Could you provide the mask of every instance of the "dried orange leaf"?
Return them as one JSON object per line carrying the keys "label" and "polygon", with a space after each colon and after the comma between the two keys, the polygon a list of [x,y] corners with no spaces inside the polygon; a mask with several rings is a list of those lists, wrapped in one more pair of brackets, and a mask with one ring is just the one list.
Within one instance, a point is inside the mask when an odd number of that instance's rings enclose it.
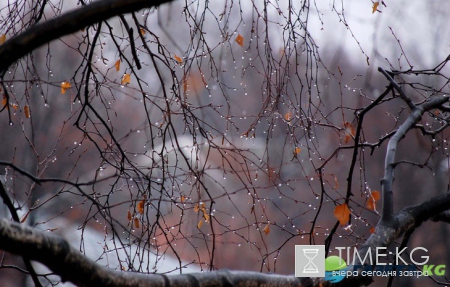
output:
{"label": "dried orange leaf", "polygon": [[203,220],[200,220],[198,223],[197,228],[200,229],[201,228],[203,224]]}
{"label": "dried orange leaf", "polygon": [[380,200],[381,197],[380,192],[376,191],[372,191],[371,194],[371,195],[368,199],[366,206],[368,210],[376,210],[376,201]]}
{"label": "dried orange leaf", "polygon": [[3,44],[6,40],[6,34],[2,34],[0,37],[0,44]]}
{"label": "dried orange leaf", "polygon": [[294,152],[295,155],[297,155],[301,152],[301,148],[299,147],[295,147]]}
{"label": "dried orange leaf", "polygon": [[145,202],[146,201],[142,200],[137,204],[137,211],[141,214],[145,213],[144,212],[144,206]]}
{"label": "dried orange leaf", "polygon": [[178,57],[180,56],[174,55],[174,59],[180,64],[183,62],[182,58]]}
{"label": "dried orange leaf", "polygon": [[146,30],[144,28],[140,28],[140,33],[141,35],[145,35],[146,34]]}
{"label": "dried orange leaf", "polygon": [[121,82],[122,85],[125,85],[130,83],[130,74],[124,74],[122,79]]}
{"label": "dried orange leaf", "polygon": [[267,236],[270,232],[270,227],[268,223],[263,230],[263,231]]}
{"label": "dried orange leaf", "polygon": [[16,111],[18,110],[19,106],[16,104],[12,104],[12,108]]}
{"label": "dried orange leaf", "polygon": [[136,228],[139,228],[140,226],[140,222],[138,218],[136,216],[134,219],[134,224]]}
{"label": "dried orange leaf", "polygon": [[375,233],[375,228],[372,226],[369,231],[371,234]]}
{"label": "dried orange leaf", "polygon": [[334,216],[337,218],[341,225],[344,225],[348,223],[349,219],[349,217],[351,213],[346,203],[345,203],[335,207],[334,212]]}
{"label": "dried orange leaf", "polygon": [[65,94],[67,89],[68,89],[72,87],[70,83],[70,82],[63,81],[61,84],[61,94]]}
{"label": "dried orange leaf", "polygon": [[376,191],[372,191],[371,194],[371,198],[372,196],[375,201],[381,200],[380,199],[381,197],[380,192],[375,190]]}
{"label": "dried orange leaf", "polygon": [[369,198],[366,203],[366,207],[367,209],[372,211],[376,210],[376,205],[375,201],[371,198]]}
{"label": "dried orange leaf", "polygon": [[208,222],[210,217],[209,214],[208,215],[205,211],[203,214],[203,216],[205,220],[205,222]]}
{"label": "dried orange leaf", "polygon": [[7,103],[7,99],[6,95],[3,95],[2,104],[1,103],[2,107],[6,105]]}
{"label": "dried orange leaf", "polygon": [[132,219],[132,215],[130,211],[128,209],[127,214],[127,218],[130,222]]}
{"label": "dried orange leaf", "polygon": [[120,66],[121,62],[120,59],[116,61],[115,64],[116,71],[119,71],[120,70]]}
{"label": "dried orange leaf", "polygon": [[291,111],[287,111],[289,112],[285,113],[284,118],[286,121],[290,121],[292,118],[292,112]]}
{"label": "dried orange leaf", "polygon": [[244,39],[242,35],[241,34],[237,34],[239,35],[237,36],[235,42],[236,40],[236,43],[240,45],[242,47],[244,44]]}
{"label": "dried orange leaf", "polygon": [[24,108],[24,113],[26,118],[30,118],[30,110],[28,105],[25,105]]}
{"label": "dried orange leaf", "polygon": [[194,207],[194,210],[197,214],[199,210],[199,206],[197,203]]}
{"label": "dried orange leaf", "polygon": [[379,2],[376,2],[373,4],[372,13],[375,13],[376,12],[379,5]]}
{"label": "dried orange leaf", "polygon": [[183,204],[185,202],[186,198],[187,197],[183,195],[180,197],[180,200]]}

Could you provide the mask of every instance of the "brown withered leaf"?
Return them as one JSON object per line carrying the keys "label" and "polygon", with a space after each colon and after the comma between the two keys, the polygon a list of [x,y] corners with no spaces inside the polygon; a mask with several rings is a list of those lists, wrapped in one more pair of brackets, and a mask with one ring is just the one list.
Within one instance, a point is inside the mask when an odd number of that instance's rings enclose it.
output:
{"label": "brown withered leaf", "polygon": [[335,207],[334,214],[335,217],[337,218],[341,225],[344,225],[348,223],[351,212],[348,207],[346,203],[345,203]]}
{"label": "brown withered leaf", "polygon": [[141,200],[137,205],[137,211],[141,214],[145,213],[144,212],[144,210],[145,200]]}
{"label": "brown withered leaf", "polygon": [[270,232],[270,224],[268,224],[264,227],[263,231],[267,236]]}
{"label": "brown withered leaf", "polygon": [[239,35],[237,36],[235,42],[236,40],[236,43],[242,47],[244,44],[244,38],[241,34],[237,34]]}

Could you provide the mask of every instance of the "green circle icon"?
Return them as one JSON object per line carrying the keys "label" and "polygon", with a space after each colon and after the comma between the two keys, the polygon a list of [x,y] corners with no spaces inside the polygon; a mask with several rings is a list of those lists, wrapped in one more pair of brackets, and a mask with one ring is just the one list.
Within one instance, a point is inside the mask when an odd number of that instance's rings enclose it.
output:
{"label": "green circle icon", "polygon": [[343,269],[347,267],[345,260],[344,260],[338,256],[334,255],[332,256],[330,256],[325,259],[325,270],[328,271],[335,271]]}

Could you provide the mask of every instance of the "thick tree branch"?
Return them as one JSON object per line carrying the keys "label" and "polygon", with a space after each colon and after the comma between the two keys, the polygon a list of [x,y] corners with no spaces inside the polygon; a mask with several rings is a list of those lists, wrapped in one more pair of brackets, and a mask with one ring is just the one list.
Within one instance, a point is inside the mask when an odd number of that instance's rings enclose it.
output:
{"label": "thick tree branch", "polygon": [[[14,221],[19,223],[20,221],[19,217],[15,208],[13,204],[6,191],[2,182],[0,182],[0,196],[7,207]],[[36,286],[42,286],[39,281],[36,273],[29,259],[26,255],[23,255],[23,260],[26,267],[30,274],[35,285]]]}
{"label": "thick tree branch", "polygon": [[78,31],[88,26],[121,14],[128,13],[145,8],[156,7],[172,0],[129,0],[125,1],[121,0],[101,0],[64,14],[54,19],[33,26],[24,32],[0,45],[0,74],[3,74],[13,63],[31,52],[42,45],[61,37]]}
{"label": "thick tree branch", "polygon": [[[419,227],[424,222],[431,219],[435,221],[437,217],[450,208],[450,193],[445,193],[445,194],[435,197],[415,206],[406,207],[397,214],[394,218],[395,225],[384,225],[382,221],[377,227],[374,233],[371,235],[358,252],[364,255],[370,250],[372,252],[372,256],[375,256],[376,247],[387,247],[395,240],[406,234],[413,232],[415,228]],[[356,277],[342,282],[352,283],[355,280],[364,285],[370,284],[371,278],[369,277]]]}
{"label": "thick tree branch", "polygon": [[50,233],[39,231],[29,227],[0,218],[0,249],[16,254],[25,255],[29,258],[45,265],[62,278],[62,282],[69,281],[80,286],[120,286],[124,287],[131,286],[252,286],[264,285],[265,286],[302,286],[301,278],[271,274],[264,274],[255,272],[235,271],[224,270],[211,272],[167,276],[163,275],[145,275],[137,273],[116,271],[98,265],[70,246],[67,241]]}
{"label": "thick tree branch", "polygon": [[450,99],[444,96],[439,96],[430,99],[430,100],[420,105],[414,105],[414,107],[411,114],[399,128],[389,141],[385,161],[385,173],[381,182],[383,198],[383,202],[381,222],[385,225],[393,224],[394,215],[393,208],[393,194],[392,187],[394,176],[394,169],[395,157],[398,143],[406,134],[412,128],[419,122],[423,114],[431,109],[439,107]]}

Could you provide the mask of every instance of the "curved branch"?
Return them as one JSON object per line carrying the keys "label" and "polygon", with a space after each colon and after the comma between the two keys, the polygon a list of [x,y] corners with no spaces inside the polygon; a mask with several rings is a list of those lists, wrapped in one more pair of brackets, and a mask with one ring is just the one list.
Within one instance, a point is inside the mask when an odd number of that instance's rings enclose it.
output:
{"label": "curved branch", "polygon": [[39,231],[29,227],[0,218],[0,249],[13,253],[22,255],[26,254],[31,259],[42,263],[48,267],[56,274],[60,276],[63,282],[68,281],[80,286],[121,286],[125,287],[130,286],[252,286],[262,285],[269,286],[299,286],[309,279],[302,279],[289,276],[270,274],[264,274],[256,272],[234,271],[223,270],[219,271],[168,276],[156,274],[150,275],[112,270],[98,265],[70,246],[66,240],[47,232]]}
{"label": "curved branch", "polygon": [[121,14],[133,12],[145,8],[156,7],[164,3],[173,1],[171,0],[129,0],[125,1],[121,0],[100,0],[92,3],[45,22],[33,26],[17,36],[10,39],[0,46],[0,74],[3,74],[13,63],[31,52],[42,45],[61,37],[78,31],[88,26]]}
{"label": "curved branch", "polygon": [[392,186],[394,177],[395,159],[396,152],[398,143],[406,134],[409,130],[416,126],[416,125],[420,120],[422,115],[427,111],[441,106],[449,100],[449,98],[444,96],[438,96],[440,97],[435,97],[424,103],[415,107],[412,112],[402,125],[398,129],[389,141],[387,148],[387,151],[385,159],[385,171],[384,176],[381,182],[383,198],[383,202],[381,222],[386,225],[392,224],[394,220],[393,203],[393,195]]}
{"label": "curved branch", "polygon": [[[424,222],[428,220],[437,221],[439,216],[440,216],[450,209],[450,193],[445,193],[445,194],[438,196],[432,198],[415,206],[406,207],[399,212],[394,218],[395,225],[386,225],[382,222],[377,226],[375,231],[367,240],[359,250],[358,252],[365,255],[368,252],[372,252],[372,256],[375,256],[376,247],[386,247],[402,236],[407,236]],[[357,282],[361,284],[370,284],[372,279],[366,276],[367,277],[354,277],[344,282]],[[355,262],[355,265],[359,265],[360,262]]]}
{"label": "curved branch", "polygon": [[371,246],[371,250],[375,250],[375,247],[385,247],[411,230],[416,228],[429,219],[436,221],[436,217],[442,215],[446,210],[450,209],[450,193],[446,193],[435,197],[415,206],[406,207],[395,216],[395,226],[386,226],[381,223],[376,229],[375,233],[372,234],[360,250],[363,255]]}

